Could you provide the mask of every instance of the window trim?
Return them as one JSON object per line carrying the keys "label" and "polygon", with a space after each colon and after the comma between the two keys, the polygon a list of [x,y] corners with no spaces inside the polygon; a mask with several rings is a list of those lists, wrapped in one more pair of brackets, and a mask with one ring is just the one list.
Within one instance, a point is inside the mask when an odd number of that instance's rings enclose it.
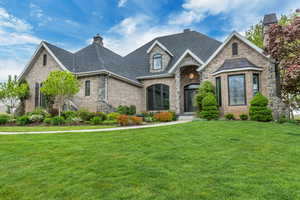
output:
{"label": "window trim", "polygon": [[[247,90],[246,85],[246,74],[244,73],[240,74],[236,74],[228,75],[227,78],[227,84],[228,100],[228,105],[231,106],[243,106],[247,105],[247,92],[246,88]],[[243,76],[244,78],[244,85],[243,83],[244,89],[244,100],[245,98],[244,104],[240,104],[232,105],[230,101],[230,86],[229,81],[230,77],[232,77],[233,76]]]}
{"label": "window trim", "polygon": [[[152,58],[152,70],[158,71],[163,69],[163,63],[162,58],[163,58],[162,54],[158,53],[157,53],[153,55]],[[155,69],[154,65],[155,61],[153,60],[160,58],[160,68],[159,69]]]}
{"label": "window trim", "polygon": [[[222,107],[222,83],[221,76],[219,76],[215,78],[215,82],[216,86],[215,89],[216,89],[215,93],[216,91],[217,102],[219,107]],[[219,93],[217,90],[218,85],[218,81],[217,81],[218,79],[220,84],[219,87]],[[218,97],[219,95],[219,99]]]}
{"label": "window trim", "polygon": [[236,42],[232,43],[232,47],[231,45],[232,49],[232,56],[237,56],[238,54],[238,44],[239,43]]}
{"label": "window trim", "polygon": [[260,74],[255,72],[253,73],[252,74],[252,93],[254,97],[256,94],[254,94],[254,87],[253,89],[254,85],[254,77],[257,76],[257,80],[258,82],[257,87],[258,85],[257,93],[260,93],[261,88],[260,85],[260,81],[261,83],[260,78]]}
{"label": "window trim", "polygon": [[[85,80],[85,95],[86,97],[91,96],[91,81],[89,80]],[[87,87],[88,85],[88,89],[87,91]]]}
{"label": "window trim", "polygon": [[47,64],[47,56],[48,58],[47,54],[43,54],[43,66],[46,66]]}
{"label": "window trim", "polygon": [[[170,86],[165,84],[159,83],[158,84],[154,84],[147,87],[146,90],[146,105],[147,111],[152,111],[165,110],[169,110],[170,108]],[[163,108],[161,109],[154,105],[155,103],[155,86],[158,85],[160,86],[160,100],[162,104],[164,101],[163,94],[164,90],[163,92],[163,87],[166,86],[168,90],[167,89],[168,93],[168,108]],[[153,108],[154,109],[150,109],[149,100],[149,94],[148,90],[151,88],[153,88],[152,94]]]}

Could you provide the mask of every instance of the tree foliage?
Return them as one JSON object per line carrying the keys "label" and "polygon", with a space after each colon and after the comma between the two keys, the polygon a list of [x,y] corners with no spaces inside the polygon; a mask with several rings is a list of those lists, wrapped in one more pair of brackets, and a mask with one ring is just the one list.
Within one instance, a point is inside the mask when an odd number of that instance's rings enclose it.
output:
{"label": "tree foliage", "polygon": [[208,93],[212,93],[215,94],[215,88],[211,82],[209,81],[203,81],[205,82],[201,83],[200,88],[199,86],[198,91],[196,95],[195,96],[195,101],[194,99],[195,104],[198,108],[199,111],[202,111],[202,102],[204,98],[205,98]]}
{"label": "tree foliage", "polygon": [[264,46],[263,41],[263,27],[262,22],[259,22],[259,23],[255,25],[250,27],[250,29],[244,34],[246,34],[246,38],[256,45],[257,46],[261,48],[265,47]]}
{"label": "tree foliage", "polygon": [[71,99],[79,90],[79,83],[75,76],[69,72],[63,71],[55,71],[51,72],[46,80],[43,84],[41,91],[44,94],[50,96],[54,96],[56,101],[57,101],[59,108],[59,117],[61,114],[61,112],[64,105],[67,99]]}
{"label": "tree foliage", "polygon": [[0,83],[0,101],[8,108],[8,112],[15,114],[15,111],[17,107],[21,100],[23,100],[28,96],[29,92],[29,88],[27,83],[19,83],[16,76],[15,75],[13,79],[10,75],[8,78],[8,81],[3,83]]}

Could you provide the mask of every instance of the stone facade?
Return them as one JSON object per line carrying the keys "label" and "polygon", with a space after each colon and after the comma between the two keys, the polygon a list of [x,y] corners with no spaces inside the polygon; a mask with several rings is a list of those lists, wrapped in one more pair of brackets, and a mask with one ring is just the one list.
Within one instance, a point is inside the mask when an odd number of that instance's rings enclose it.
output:
{"label": "stone facade", "polygon": [[[157,45],[154,47],[153,48],[149,54],[149,60],[150,72],[157,72],[164,71],[165,69],[168,65],[171,59],[171,56],[165,51]],[[160,70],[154,70],[153,67],[153,56],[156,54],[161,54],[162,56],[162,69]]]}

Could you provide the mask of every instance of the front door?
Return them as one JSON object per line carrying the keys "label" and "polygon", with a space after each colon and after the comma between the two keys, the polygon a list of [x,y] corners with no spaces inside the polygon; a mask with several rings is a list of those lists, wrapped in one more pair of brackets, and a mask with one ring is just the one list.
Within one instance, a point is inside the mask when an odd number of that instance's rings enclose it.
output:
{"label": "front door", "polygon": [[197,92],[198,86],[199,88],[199,83],[194,83],[189,85],[188,85],[184,87],[184,112],[194,112],[196,111],[196,107],[194,105],[194,98]]}

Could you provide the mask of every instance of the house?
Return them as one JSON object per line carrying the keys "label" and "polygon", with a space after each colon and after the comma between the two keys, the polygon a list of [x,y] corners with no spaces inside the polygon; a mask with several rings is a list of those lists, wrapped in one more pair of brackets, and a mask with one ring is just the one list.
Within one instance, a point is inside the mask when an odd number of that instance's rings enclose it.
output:
{"label": "house", "polygon": [[[268,97],[270,105],[276,117],[283,111],[284,106],[278,97],[278,75],[271,58],[260,49],[237,32],[232,32],[223,43],[198,32],[187,29],[180,33],[156,38],[127,55],[123,57],[113,52],[104,46],[102,37],[97,34],[94,38],[92,44],[74,53],[62,49],[44,41],[40,44],[29,63],[21,74],[19,78],[27,81],[30,87],[30,96],[26,103],[26,112],[31,111],[44,104],[43,96],[40,92],[41,84],[52,70],[63,70],[71,72],[77,77],[81,84],[80,90],[70,103],[76,108],[85,108],[91,111],[98,111],[109,112],[120,105],[135,105],[138,112],[149,111],[174,110],[177,114],[192,113],[197,109],[193,106],[193,98],[199,85],[204,81],[208,80],[215,84],[218,103],[222,114],[231,113],[237,115],[248,112],[249,102],[258,91]],[[264,17],[265,31],[270,24],[277,23],[276,14],[271,14]],[[267,34],[264,41],[268,42]]]}

